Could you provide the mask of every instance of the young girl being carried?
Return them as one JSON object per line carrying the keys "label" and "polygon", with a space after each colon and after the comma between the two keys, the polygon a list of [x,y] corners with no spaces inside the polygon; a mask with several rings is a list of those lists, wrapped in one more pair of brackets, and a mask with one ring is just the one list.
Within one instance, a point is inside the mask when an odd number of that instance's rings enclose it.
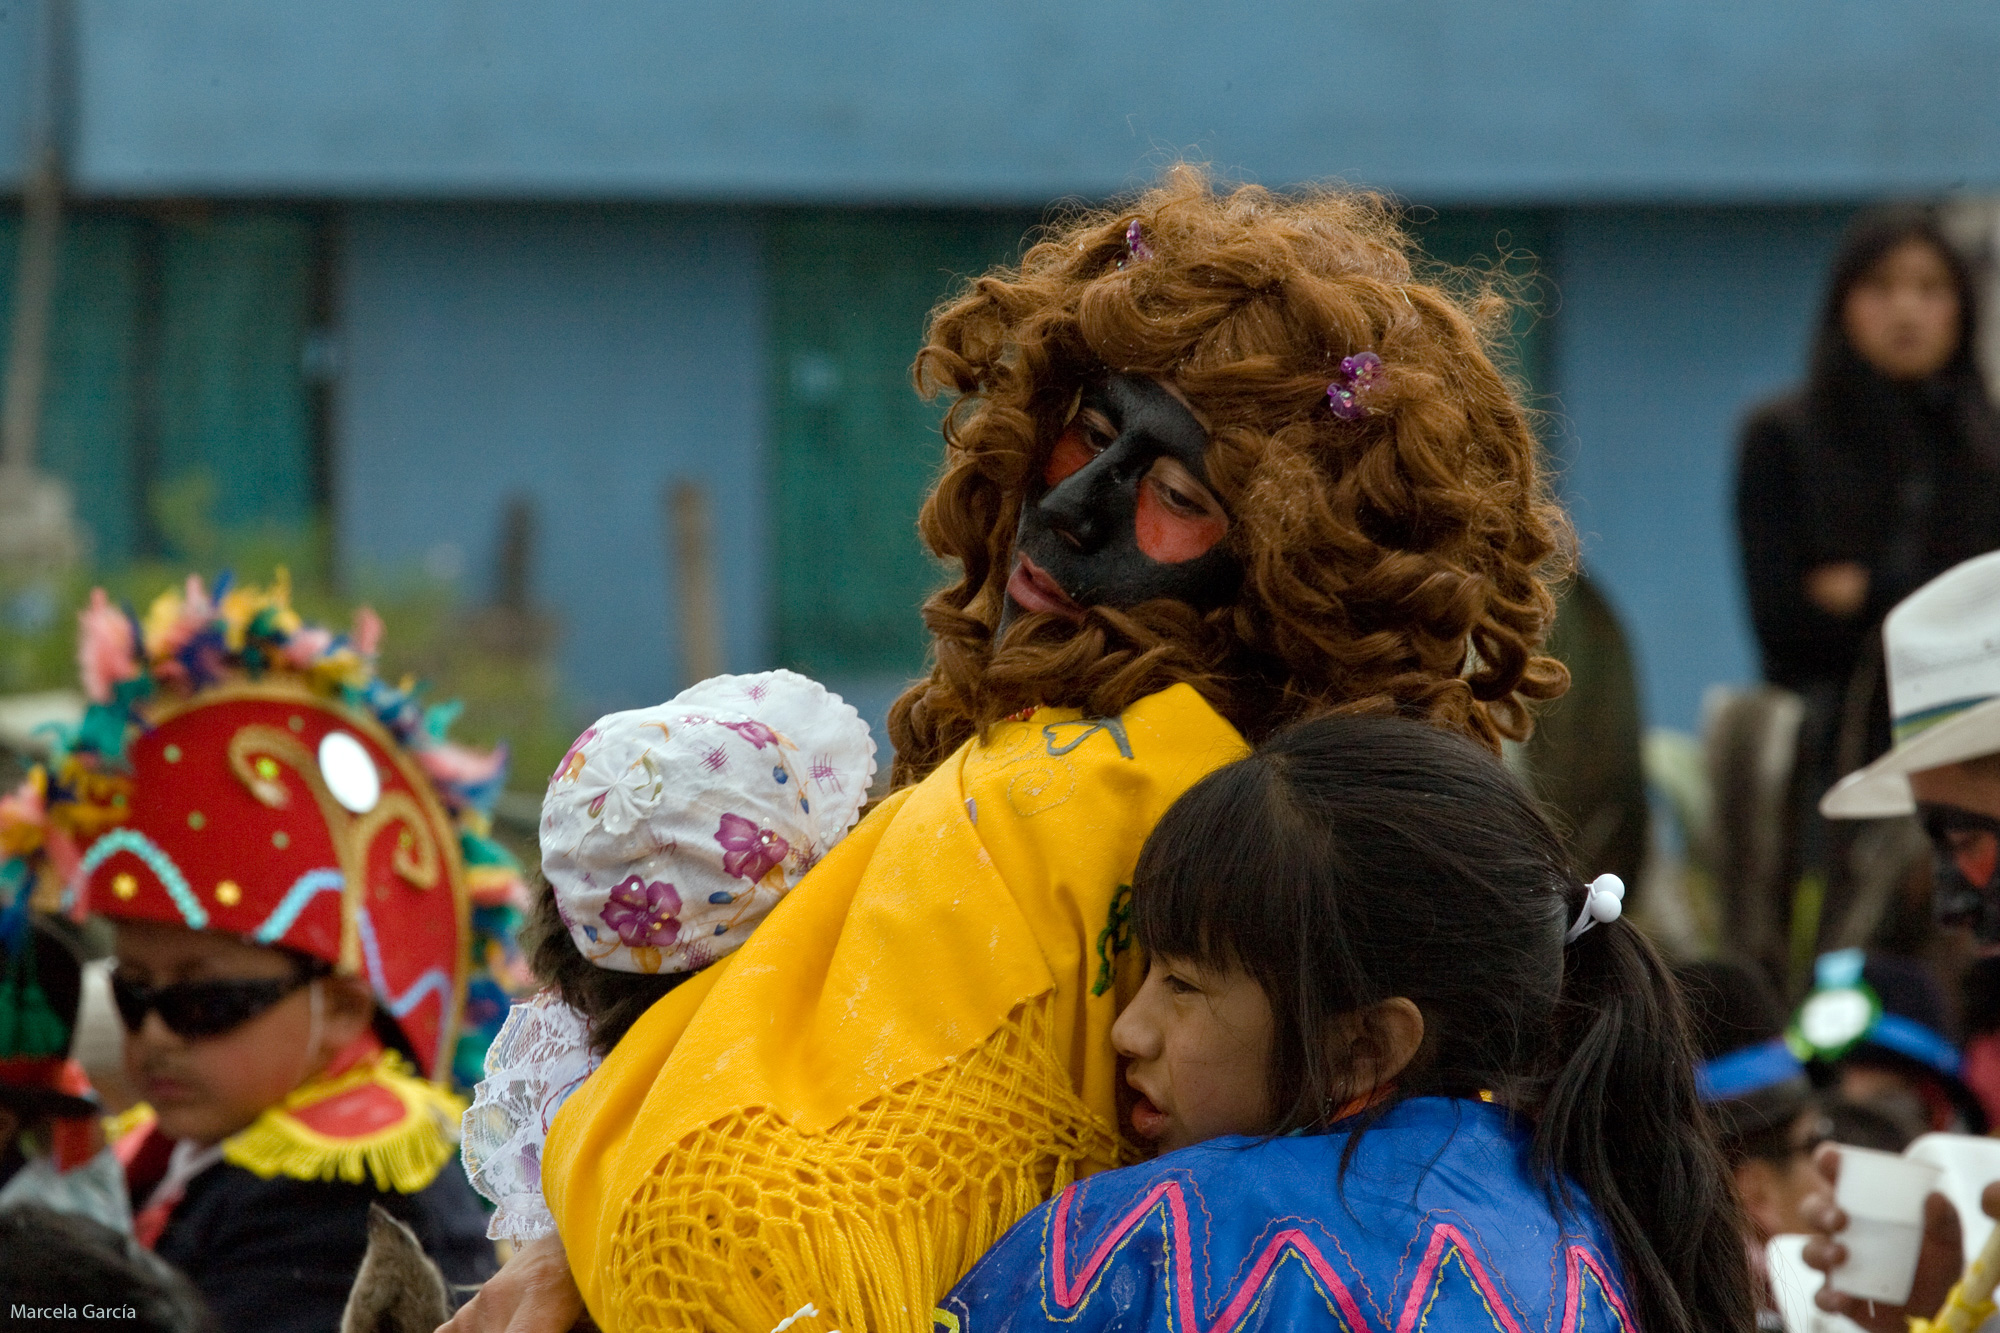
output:
{"label": "young girl being carried", "polygon": [[1622,886],[1607,876],[1586,887],[1567,870],[1561,844],[1530,799],[1494,757],[1446,731],[1398,718],[1329,718],[1296,726],[1193,786],[1166,814],[1144,846],[1133,881],[1133,926],[1150,971],[1112,1033],[1134,1095],[1129,1124],[1166,1155],[1075,1183],[1019,1222],[949,1295],[934,1317],[940,1330],[1148,1330],[1334,1327],[1386,1331],[1723,1333],[1752,1326],[1750,1288],[1727,1178],[1700,1115],[1685,1017],[1663,962],[1636,929],[1617,923]]}
{"label": "young girl being carried", "polygon": [[486,1073],[464,1118],[463,1156],[469,1179],[496,1207],[488,1235],[520,1241],[555,1234],[541,1184],[541,1148],[556,1112],[655,1001],[734,949],[856,820],[875,773],[874,742],[855,709],[804,676],[780,670],[706,680],[658,706],[607,715],[580,734],[550,779],[539,828],[542,882],[535,904],[534,971],[549,988],[513,1009],[487,1055]]}

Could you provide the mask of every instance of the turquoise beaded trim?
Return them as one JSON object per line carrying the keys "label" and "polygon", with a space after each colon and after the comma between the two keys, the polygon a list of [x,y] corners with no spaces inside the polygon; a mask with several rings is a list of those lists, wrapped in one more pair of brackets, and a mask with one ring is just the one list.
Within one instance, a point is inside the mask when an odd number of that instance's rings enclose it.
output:
{"label": "turquoise beaded trim", "polygon": [[169,855],[139,831],[127,827],[107,832],[93,844],[81,861],[77,875],[62,901],[65,909],[73,905],[74,898],[90,875],[119,851],[129,851],[142,860],[160,881],[190,928],[198,930],[206,928],[209,916],[192,891],[185,877]]}
{"label": "turquoise beaded trim", "polygon": [[261,944],[275,943],[289,930],[311,899],[321,892],[340,891],[344,886],[344,876],[338,869],[322,868],[303,873],[288,890],[270,916],[252,935],[254,941]]}

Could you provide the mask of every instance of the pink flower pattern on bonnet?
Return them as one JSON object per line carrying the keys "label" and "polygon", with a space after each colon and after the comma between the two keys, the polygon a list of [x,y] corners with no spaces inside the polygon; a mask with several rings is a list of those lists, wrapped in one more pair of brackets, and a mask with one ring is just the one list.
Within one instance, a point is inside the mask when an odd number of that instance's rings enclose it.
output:
{"label": "pink flower pattern on bonnet", "polygon": [[681,898],[672,883],[646,882],[636,874],[628,877],[613,888],[599,916],[615,932],[622,943],[630,947],[666,948],[674,944],[679,934],[679,924],[675,917],[681,907]]}
{"label": "pink flower pattern on bonnet", "polygon": [[570,746],[546,792],[541,825],[542,869],[578,950],[599,967],[642,974],[692,971],[738,948],[772,906],[808,872],[856,820],[874,773],[874,744],[856,711],[815,682],[786,670],[706,680],[663,704],[601,717]]}
{"label": "pink flower pattern on bonnet", "polygon": [[770,869],[784,860],[791,850],[787,840],[736,814],[723,813],[715,838],[725,852],[722,865],[729,874],[754,882],[761,880]]}

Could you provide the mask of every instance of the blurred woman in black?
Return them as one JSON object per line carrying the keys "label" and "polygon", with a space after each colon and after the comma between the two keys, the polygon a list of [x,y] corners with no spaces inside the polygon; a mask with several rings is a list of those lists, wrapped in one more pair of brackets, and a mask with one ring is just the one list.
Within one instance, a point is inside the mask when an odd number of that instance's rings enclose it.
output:
{"label": "blurred woman in black", "polygon": [[1818,328],[1808,380],[1801,390],[1755,410],[1745,428],[1738,488],[1738,517],[1750,604],[1767,680],[1806,694],[1824,682],[1844,689],[1866,637],[1895,603],[1944,569],[2000,545],[2000,430],[1975,361],[1976,293],[1969,269],[1926,210],[1900,209],[1866,213],[1852,226],[1836,262]]}
{"label": "blurred woman in black", "polygon": [[[1971,271],[1926,209],[1896,208],[1864,212],[1851,226],[1833,267],[1804,386],[1755,410],[1746,422],[1739,465],[1737,515],[1750,610],[1767,680],[1803,695],[1808,706],[1800,737],[1797,773],[1801,866],[1824,865],[1814,806],[1835,773],[1834,743],[1848,708],[1868,709],[1873,688],[1849,689],[1875,630],[1890,607],[1935,575],[1974,555],[2000,547],[2000,424],[1982,381],[1976,357],[1977,294]],[[1850,768],[1873,755],[1842,755]],[[1887,746],[1885,735],[1869,738],[1875,750]]]}

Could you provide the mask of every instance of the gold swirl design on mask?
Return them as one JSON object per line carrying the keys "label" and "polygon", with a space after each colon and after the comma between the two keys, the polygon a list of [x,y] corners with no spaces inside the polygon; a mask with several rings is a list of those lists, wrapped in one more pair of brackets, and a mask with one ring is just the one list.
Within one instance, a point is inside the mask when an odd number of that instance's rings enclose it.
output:
{"label": "gold swirl design on mask", "polygon": [[437,884],[440,872],[440,859],[437,846],[422,818],[422,812],[413,798],[403,791],[385,791],[374,808],[356,822],[351,836],[364,854],[379,833],[393,823],[400,823],[405,831],[398,838],[390,863],[397,874],[418,889],[430,889]]}
{"label": "gold swirl design on mask", "polygon": [[291,790],[276,778],[279,764],[295,770],[305,779],[325,811],[333,804],[314,759],[301,742],[286,732],[270,726],[254,725],[240,728],[231,739],[226,755],[232,771],[258,801],[269,808],[282,809],[289,805]]}
{"label": "gold swirl design on mask", "polygon": [[290,769],[313,796],[335,850],[343,880],[341,970],[358,973],[362,962],[357,910],[368,881],[369,849],[383,832],[394,825],[401,828],[390,862],[395,872],[416,889],[429,890],[438,884],[443,868],[442,852],[419,803],[405,790],[385,790],[369,813],[357,818],[341,805],[327,786],[315,755],[299,738],[278,727],[254,723],[240,728],[230,739],[226,754],[233,773],[262,805],[281,810],[290,803],[291,791],[278,777],[279,769]]}

